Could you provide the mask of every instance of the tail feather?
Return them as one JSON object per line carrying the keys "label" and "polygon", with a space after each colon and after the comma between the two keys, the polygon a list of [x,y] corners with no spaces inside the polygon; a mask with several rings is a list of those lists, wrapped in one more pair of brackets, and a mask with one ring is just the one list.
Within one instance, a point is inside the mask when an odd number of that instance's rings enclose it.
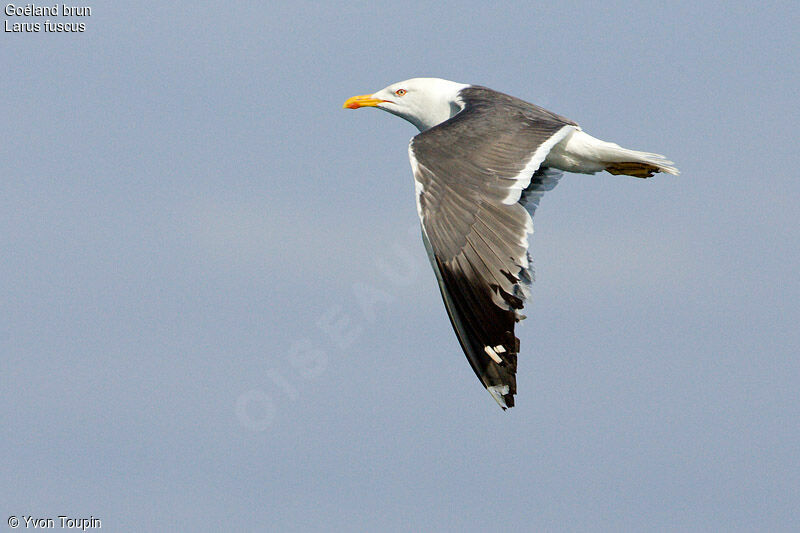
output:
{"label": "tail feather", "polygon": [[580,130],[575,130],[552,148],[545,161],[547,166],[571,172],[586,173],[590,174],[604,170],[614,174],[624,174],[642,178],[651,176],[655,173],[660,172],[676,175],[680,172],[669,159],[659,154],[626,149],[615,143],[607,142],[593,137]]}
{"label": "tail feather", "polygon": [[638,151],[622,148],[612,143],[607,143],[612,145],[605,150],[606,154],[605,160],[606,166],[605,170],[612,174],[623,174],[643,178],[652,176],[655,173],[661,172],[679,176],[679,170],[675,167],[673,162],[669,160],[664,156],[660,154]]}

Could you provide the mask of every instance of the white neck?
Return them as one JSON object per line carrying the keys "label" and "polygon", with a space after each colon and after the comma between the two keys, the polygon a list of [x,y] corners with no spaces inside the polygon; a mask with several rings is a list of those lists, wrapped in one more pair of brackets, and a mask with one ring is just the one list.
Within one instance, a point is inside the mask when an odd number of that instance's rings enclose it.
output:
{"label": "white neck", "polygon": [[464,105],[458,101],[454,100],[445,102],[438,106],[426,109],[424,113],[420,113],[419,116],[415,116],[403,117],[413,124],[422,132],[447,120],[459,112],[460,112]]}
{"label": "white neck", "polygon": [[418,110],[416,117],[407,118],[422,132],[447,120],[462,110],[464,103],[459,97],[459,92],[468,85],[441,79],[432,79],[426,79],[430,97],[425,106]]}

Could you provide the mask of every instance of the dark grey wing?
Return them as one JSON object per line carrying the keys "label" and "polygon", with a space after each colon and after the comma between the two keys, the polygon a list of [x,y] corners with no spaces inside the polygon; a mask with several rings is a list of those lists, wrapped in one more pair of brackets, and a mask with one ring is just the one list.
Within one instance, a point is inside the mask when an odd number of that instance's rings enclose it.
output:
{"label": "dark grey wing", "polygon": [[528,253],[528,234],[532,232],[531,216],[542,194],[555,186],[561,172],[539,167],[551,148],[575,128],[575,124],[519,100],[484,89],[469,88],[461,92],[465,105],[461,112],[447,121],[416,136],[410,144],[409,153],[417,188],[417,205],[423,228],[423,239],[436,275],[447,311],[460,343],[476,375],[503,408],[513,406],[516,389],[516,372],[519,341],[514,334],[514,324],[525,317],[520,312],[528,295],[532,278]]}

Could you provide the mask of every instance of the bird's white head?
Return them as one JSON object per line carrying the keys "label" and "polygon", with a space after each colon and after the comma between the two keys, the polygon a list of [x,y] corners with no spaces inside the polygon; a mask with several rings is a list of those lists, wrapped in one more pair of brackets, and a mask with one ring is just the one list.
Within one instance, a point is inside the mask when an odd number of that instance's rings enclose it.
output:
{"label": "bird's white head", "polygon": [[344,104],[343,108],[356,109],[363,107],[376,107],[401,117],[415,125],[422,132],[448,119],[463,109],[463,103],[459,97],[459,92],[470,85],[468,85],[437,78],[414,78],[404,81],[395,83],[381,90],[369,95],[360,95],[349,98]]}

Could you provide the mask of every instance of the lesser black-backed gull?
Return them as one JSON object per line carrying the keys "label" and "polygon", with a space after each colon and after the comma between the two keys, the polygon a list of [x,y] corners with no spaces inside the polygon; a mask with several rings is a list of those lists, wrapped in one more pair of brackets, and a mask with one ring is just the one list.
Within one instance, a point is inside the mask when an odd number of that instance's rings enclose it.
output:
{"label": "lesser black-backed gull", "polygon": [[344,108],[377,107],[408,120],[421,131],[409,143],[409,155],[417,192],[417,210],[421,221],[423,241],[435,273],[451,323],[475,374],[503,409],[514,406],[519,339],[514,334],[515,323],[524,318],[520,311],[530,294],[532,272],[528,250],[528,234],[532,233],[532,217],[543,193],[554,188],[563,171],[591,174],[601,171],[646,178],[658,172],[678,175],[678,170],[661,155],[625,149],[616,144],[602,141],[583,132],[577,123],[525,101],[482,87],[432,78],[415,78],[389,86],[373,94],[352,97],[344,103]]}

